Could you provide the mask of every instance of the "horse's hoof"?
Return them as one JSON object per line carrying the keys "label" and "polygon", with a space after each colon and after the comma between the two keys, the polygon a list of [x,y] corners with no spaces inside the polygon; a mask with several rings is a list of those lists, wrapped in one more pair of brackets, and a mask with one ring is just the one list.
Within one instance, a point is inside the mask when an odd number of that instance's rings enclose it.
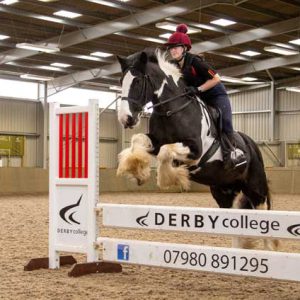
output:
{"label": "horse's hoof", "polygon": [[140,186],[144,184],[144,181],[139,179],[137,179],[137,184]]}

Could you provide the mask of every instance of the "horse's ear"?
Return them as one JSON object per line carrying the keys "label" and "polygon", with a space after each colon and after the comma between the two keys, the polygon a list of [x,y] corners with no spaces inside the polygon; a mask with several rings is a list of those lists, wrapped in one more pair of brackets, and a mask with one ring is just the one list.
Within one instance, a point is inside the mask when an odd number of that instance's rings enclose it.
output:
{"label": "horse's ear", "polygon": [[128,63],[126,58],[121,56],[117,56],[119,55],[116,56],[118,61],[120,64],[122,72],[124,73],[124,72],[128,67]]}
{"label": "horse's ear", "polygon": [[144,52],[141,52],[140,58],[140,62],[145,65],[147,63],[148,59],[147,53],[143,51]]}

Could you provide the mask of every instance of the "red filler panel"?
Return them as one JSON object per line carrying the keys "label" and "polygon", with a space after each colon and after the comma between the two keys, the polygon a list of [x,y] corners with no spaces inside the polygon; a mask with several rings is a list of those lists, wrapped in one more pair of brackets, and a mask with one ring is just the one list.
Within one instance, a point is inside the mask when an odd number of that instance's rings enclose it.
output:
{"label": "red filler panel", "polygon": [[59,178],[62,178],[63,176],[63,121],[64,119],[62,114],[60,114],[59,117]]}
{"label": "red filler panel", "polygon": [[72,114],[72,162],[71,177],[74,178],[75,178],[76,170],[76,114]]}
{"label": "red filler panel", "polygon": [[86,112],[85,115],[85,153],[84,170],[84,177],[87,178],[88,178],[88,112]]}
{"label": "red filler panel", "polygon": [[82,113],[79,113],[78,118],[78,178],[82,178],[82,144]]}
{"label": "red filler panel", "polygon": [[70,138],[69,127],[69,114],[66,114],[66,124],[65,141],[65,177],[68,178],[70,177],[69,173],[70,165],[69,161],[70,153],[69,142]]}

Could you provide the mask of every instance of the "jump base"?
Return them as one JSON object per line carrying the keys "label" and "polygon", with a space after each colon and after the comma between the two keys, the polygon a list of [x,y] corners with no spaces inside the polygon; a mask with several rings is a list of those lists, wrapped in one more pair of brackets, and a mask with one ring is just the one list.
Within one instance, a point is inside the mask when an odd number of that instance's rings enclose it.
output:
{"label": "jump base", "polygon": [[[30,260],[24,267],[24,271],[30,271],[40,269],[48,269],[49,267],[49,258],[47,257],[43,257],[45,258],[35,258]],[[60,265],[72,265],[77,263],[77,262],[73,256],[60,256]]]}
{"label": "jump base", "polygon": [[91,262],[89,263],[85,263],[75,264],[72,268],[70,272],[68,272],[68,276],[73,277],[77,277],[89,274],[96,273],[118,273],[122,272],[122,267],[121,265],[116,263],[100,262]]}

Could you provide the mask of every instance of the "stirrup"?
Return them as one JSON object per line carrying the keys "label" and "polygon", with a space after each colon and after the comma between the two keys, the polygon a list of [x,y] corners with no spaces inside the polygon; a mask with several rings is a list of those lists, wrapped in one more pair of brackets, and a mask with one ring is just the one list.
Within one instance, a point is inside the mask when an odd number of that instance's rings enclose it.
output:
{"label": "stirrup", "polygon": [[227,158],[225,158],[224,165],[225,170],[233,169],[237,169],[247,164],[247,159],[243,151],[237,148],[235,149],[229,153],[227,154],[229,154]]}
{"label": "stirrup", "polygon": [[243,151],[237,148],[235,150],[230,153],[230,158],[232,162],[233,166],[233,168],[237,168],[242,166],[247,163],[247,159]]}

